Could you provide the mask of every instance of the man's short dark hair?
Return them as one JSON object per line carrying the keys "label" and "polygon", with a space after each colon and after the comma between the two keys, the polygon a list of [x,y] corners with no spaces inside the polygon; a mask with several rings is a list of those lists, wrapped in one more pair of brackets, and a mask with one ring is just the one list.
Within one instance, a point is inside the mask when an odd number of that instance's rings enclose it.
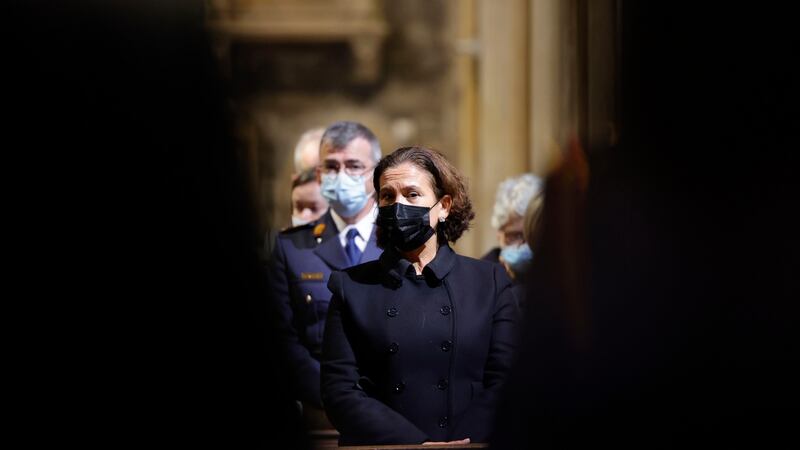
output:
{"label": "man's short dark hair", "polygon": [[372,152],[371,156],[376,163],[381,159],[381,149],[377,138],[372,131],[360,123],[348,121],[339,121],[329,126],[325,131],[321,140],[322,147],[326,144],[337,150],[345,148],[351,142],[355,139],[360,137],[366,139],[370,144]]}

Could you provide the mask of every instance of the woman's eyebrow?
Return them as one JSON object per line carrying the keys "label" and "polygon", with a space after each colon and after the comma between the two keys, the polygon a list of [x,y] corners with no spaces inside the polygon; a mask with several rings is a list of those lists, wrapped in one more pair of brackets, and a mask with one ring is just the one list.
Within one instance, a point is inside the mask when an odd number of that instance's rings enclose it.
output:
{"label": "woman's eyebrow", "polygon": [[380,188],[380,192],[389,191],[394,191],[398,189],[402,191],[406,191],[412,189],[421,190],[421,185],[414,182],[411,182],[407,184],[404,183],[399,186],[393,185],[387,185]]}

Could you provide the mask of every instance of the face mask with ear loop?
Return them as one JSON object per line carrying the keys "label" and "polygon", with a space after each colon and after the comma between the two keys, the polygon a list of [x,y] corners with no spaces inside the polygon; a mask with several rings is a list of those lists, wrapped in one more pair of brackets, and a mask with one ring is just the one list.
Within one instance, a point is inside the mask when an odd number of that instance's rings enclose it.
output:
{"label": "face mask with ear loop", "polygon": [[327,199],[331,207],[342,217],[349,218],[358,214],[364,207],[368,201],[368,197],[365,186],[365,179],[363,175],[354,177],[343,173],[338,174],[322,175],[321,186],[321,193],[324,198]]}
{"label": "face mask with ear loop", "polygon": [[[421,247],[436,232],[430,225],[430,211],[439,201],[430,207],[408,205],[397,202],[391,205],[379,207],[376,223],[388,236],[389,240],[398,250],[408,252]],[[440,223],[445,220],[440,219]]]}

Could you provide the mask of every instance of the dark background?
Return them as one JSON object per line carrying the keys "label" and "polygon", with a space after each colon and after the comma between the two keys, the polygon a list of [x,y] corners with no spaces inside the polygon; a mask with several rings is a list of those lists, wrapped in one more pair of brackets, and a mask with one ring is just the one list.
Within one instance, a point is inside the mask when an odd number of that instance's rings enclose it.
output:
{"label": "dark background", "polygon": [[296,406],[288,395],[281,353],[273,346],[266,282],[258,256],[255,222],[236,140],[232,136],[225,86],[220,83],[203,26],[202,2],[86,2],[13,2],[4,14],[3,40],[7,47],[5,139],[25,163],[16,165],[25,209],[13,217],[28,223],[26,244],[16,265],[30,269],[19,305],[26,309],[24,333],[32,361],[14,365],[26,394],[19,407],[38,419],[31,439],[53,439],[63,444],[99,442],[105,446],[144,445],[213,448],[302,447],[306,441]]}
{"label": "dark background", "polygon": [[[27,271],[23,293],[8,303],[24,308],[25,356],[37,364],[13,366],[31,386],[21,407],[60,425],[55,439],[99,439],[112,446],[132,442],[207,447],[297,446],[306,442],[287,392],[281,353],[273,348],[266,290],[257,253],[255,222],[237,143],[229,127],[228,87],[219,84],[197,2],[77,2],[70,5],[13,1],[4,15],[3,41],[6,46],[4,137],[7,143],[14,239],[24,247],[13,255],[15,268]],[[586,198],[586,252],[571,257],[593,269],[585,287],[591,331],[588,350],[574,347],[569,315],[558,304],[561,274],[540,270],[531,275],[541,299],[530,298],[521,365],[510,388],[515,400],[500,411],[506,438],[512,445],[618,443],[620,430],[630,443],[659,446],[748,442],[757,445],[786,439],[797,410],[797,263],[796,176],[797,88],[795,19],[781,8],[621,1],[620,145],[590,158],[593,184]],[[553,243],[536,258],[540,267],[565,253]],[[55,429],[47,421],[35,436]]]}
{"label": "dark background", "polygon": [[499,414],[495,442],[497,448],[584,448],[600,445],[617,448],[772,447],[798,442],[793,430],[798,417],[798,266],[797,178],[796,174],[798,73],[790,58],[797,51],[791,16],[780,8],[622,1],[620,23],[619,145],[588,156],[589,189],[582,191],[574,179],[576,163],[550,175],[544,209],[544,233],[528,278],[529,290],[520,359]]}

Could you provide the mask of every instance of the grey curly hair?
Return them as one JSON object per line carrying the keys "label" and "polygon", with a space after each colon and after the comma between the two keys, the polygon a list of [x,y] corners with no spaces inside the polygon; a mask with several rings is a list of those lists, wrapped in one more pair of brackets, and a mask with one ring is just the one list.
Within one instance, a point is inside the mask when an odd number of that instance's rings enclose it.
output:
{"label": "grey curly hair", "polygon": [[543,186],[543,182],[541,178],[530,173],[526,173],[519,176],[508,178],[500,183],[496,194],[496,198],[491,219],[491,224],[493,228],[498,229],[508,221],[512,214],[516,214],[520,217],[524,217],[527,208],[532,199],[542,191]]}

